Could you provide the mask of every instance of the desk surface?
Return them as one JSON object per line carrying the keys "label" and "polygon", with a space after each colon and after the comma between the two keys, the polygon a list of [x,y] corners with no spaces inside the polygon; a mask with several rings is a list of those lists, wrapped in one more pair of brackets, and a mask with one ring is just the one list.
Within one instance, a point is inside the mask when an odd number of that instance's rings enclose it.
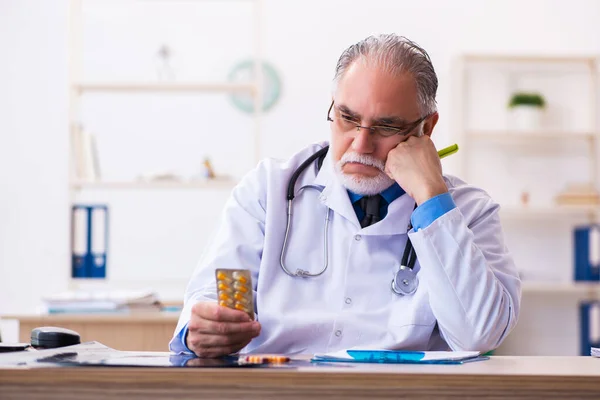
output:
{"label": "desk surface", "polygon": [[600,359],[589,357],[504,357],[496,356],[487,361],[456,365],[405,365],[339,364],[317,365],[292,369],[279,368],[271,369],[118,368],[26,368],[0,369],[0,393],[2,398],[89,399],[123,398],[127,400],[161,398],[219,398],[223,399],[260,398],[342,398],[346,399],[415,397],[424,398],[463,398],[468,397],[497,398],[600,398]]}

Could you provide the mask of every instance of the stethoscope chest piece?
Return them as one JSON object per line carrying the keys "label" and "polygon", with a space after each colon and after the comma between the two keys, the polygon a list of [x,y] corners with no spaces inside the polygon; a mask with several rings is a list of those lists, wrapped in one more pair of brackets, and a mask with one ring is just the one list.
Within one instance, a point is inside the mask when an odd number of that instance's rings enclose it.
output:
{"label": "stethoscope chest piece", "polygon": [[416,292],[418,285],[418,278],[416,273],[410,268],[406,266],[401,265],[399,269],[391,283],[391,288],[393,292],[399,295],[410,295]]}

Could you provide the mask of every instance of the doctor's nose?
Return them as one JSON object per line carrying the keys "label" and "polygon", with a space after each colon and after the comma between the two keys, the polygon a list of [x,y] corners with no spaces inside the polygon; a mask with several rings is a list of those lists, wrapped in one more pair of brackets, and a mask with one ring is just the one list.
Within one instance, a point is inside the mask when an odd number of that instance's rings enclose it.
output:
{"label": "doctor's nose", "polygon": [[363,127],[356,127],[355,129],[354,138],[352,142],[352,148],[355,152],[360,153],[372,153],[374,150],[374,143],[375,139],[374,135],[369,128]]}

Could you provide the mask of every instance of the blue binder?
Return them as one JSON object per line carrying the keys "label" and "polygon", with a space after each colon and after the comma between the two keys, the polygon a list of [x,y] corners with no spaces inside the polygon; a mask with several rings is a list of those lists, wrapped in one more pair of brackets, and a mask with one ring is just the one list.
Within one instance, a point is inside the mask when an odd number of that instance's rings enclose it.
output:
{"label": "blue binder", "polygon": [[600,278],[600,265],[598,264],[600,260],[592,260],[592,254],[598,251],[592,247],[595,246],[600,246],[600,225],[597,224],[579,227],[574,230],[574,258],[575,264],[574,279],[577,281],[598,281]]}
{"label": "blue binder", "polygon": [[72,278],[106,278],[107,253],[108,233],[108,207],[105,205],[74,205],[72,208]]}
{"label": "blue binder", "polygon": [[589,356],[591,347],[600,347],[600,337],[597,336],[598,331],[600,331],[600,320],[597,318],[593,318],[594,314],[597,316],[599,314],[591,312],[594,307],[600,307],[600,303],[596,302],[588,302],[586,303],[581,303],[579,307],[580,309],[580,356]]}

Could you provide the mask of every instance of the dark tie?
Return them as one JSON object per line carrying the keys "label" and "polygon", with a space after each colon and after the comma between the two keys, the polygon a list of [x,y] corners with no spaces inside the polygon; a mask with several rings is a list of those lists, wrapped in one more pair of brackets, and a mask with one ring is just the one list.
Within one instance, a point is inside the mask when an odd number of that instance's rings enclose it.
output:
{"label": "dark tie", "polygon": [[380,220],[380,209],[381,195],[378,194],[373,196],[365,196],[360,199],[359,202],[360,207],[363,209],[365,215],[364,216],[360,223],[362,228],[366,227],[375,223]]}

